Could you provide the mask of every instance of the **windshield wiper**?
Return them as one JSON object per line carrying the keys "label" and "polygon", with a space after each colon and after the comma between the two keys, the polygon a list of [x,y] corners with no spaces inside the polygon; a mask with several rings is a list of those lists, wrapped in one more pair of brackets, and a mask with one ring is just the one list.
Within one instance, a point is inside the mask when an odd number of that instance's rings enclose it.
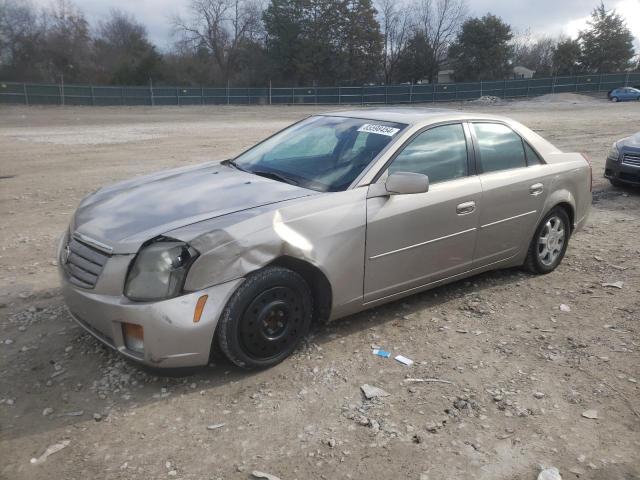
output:
{"label": "windshield wiper", "polygon": [[286,176],[282,174],[271,171],[257,170],[253,170],[249,172],[267,178],[268,178],[286,183],[294,185],[298,185],[299,183],[291,178]]}

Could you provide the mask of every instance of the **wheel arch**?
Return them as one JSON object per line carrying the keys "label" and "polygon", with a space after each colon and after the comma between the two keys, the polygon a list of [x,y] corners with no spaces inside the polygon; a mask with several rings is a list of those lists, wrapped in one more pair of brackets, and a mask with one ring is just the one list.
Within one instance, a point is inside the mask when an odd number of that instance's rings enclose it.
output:
{"label": "wheel arch", "polygon": [[554,192],[548,197],[545,203],[545,207],[540,216],[540,221],[554,208],[559,207],[564,209],[569,217],[570,221],[570,227],[572,232],[576,227],[576,202],[574,197],[569,190],[562,189]]}
{"label": "wheel arch", "polygon": [[313,297],[314,321],[325,323],[329,320],[332,307],[333,296],[331,284],[323,271],[315,265],[307,261],[291,256],[285,255],[277,258],[268,264],[268,266],[280,266],[291,270],[302,276],[308,284],[312,292]]}
{"label": "wheel arch", "polygon": [[568,216],[570,221],[570,226],[571,230],[570,235],[573,230],[574,230],[575,222],[575,213],[574,209],[572,205],[565,201],[558,203],[552,207],[549,211],[554,208],[560,208],[564,209]]}

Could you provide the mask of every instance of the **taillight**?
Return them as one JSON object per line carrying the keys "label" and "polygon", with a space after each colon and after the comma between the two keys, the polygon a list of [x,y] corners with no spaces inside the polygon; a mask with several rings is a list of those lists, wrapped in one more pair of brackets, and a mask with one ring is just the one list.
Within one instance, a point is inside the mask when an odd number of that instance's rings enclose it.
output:
{"label": "taillight", "polygon": [[593,180],[592,163],[588,155],[584,153],[581,153],[582,157],[584,158],[587,163],[589,167],[590,176],[589,177],[589,188],[591,192],[592,190],[593,184]]}

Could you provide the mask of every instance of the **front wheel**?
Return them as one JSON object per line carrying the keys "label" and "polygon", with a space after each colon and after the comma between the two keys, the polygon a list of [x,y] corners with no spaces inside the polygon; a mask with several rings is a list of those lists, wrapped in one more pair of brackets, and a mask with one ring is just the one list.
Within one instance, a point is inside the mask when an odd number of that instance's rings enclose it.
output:
{"label": "front wheel", "polygon": [[540,223],[531,242],[524,267],[532,273],[545,274],[552,272],[561,262],[565,254],[568,244],[570,233],[570,221],[567,212],[562,208],[556,207],[547,214]]}
{"label": "front wheel", "polygon": [[616,96],[612,97],[611,96],[611,101],[614,102],[614,103],[619,101],[618,97],[614,97]]}
{"label": "front wheel", "polygon": [[312,295],[307,282],[298,274],[288,269],[280,267],[268,267],[248,276],[233,295],[222,313],[218,326],[217,337],[220,349],[231,362],[240,367],[250,369],[271,367],[288,357],[308,332],[312,321]]}

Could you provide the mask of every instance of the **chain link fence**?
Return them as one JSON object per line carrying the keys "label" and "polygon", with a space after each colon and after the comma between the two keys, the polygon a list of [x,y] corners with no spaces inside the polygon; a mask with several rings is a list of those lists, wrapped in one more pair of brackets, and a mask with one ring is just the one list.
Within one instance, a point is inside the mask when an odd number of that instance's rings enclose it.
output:
{"label": "chain link fence", "polygon": [[437,84],[407,84],[380,86],[342,87],[221,87],[113,86],[71,85],[55,84],[37,84],[6,82],[0,83],[0,103],[7,104],[42,105],[129,106],[230,105],[292,105],[297,104],[340,105],[402,104],[447,102],[478,99],[483,96],[493,96],[507,99],[532,97],[547,94],[571,92],[605,92],[621,86],[640,86],[640,73],[626,73],[581,75],[540,78]]}

